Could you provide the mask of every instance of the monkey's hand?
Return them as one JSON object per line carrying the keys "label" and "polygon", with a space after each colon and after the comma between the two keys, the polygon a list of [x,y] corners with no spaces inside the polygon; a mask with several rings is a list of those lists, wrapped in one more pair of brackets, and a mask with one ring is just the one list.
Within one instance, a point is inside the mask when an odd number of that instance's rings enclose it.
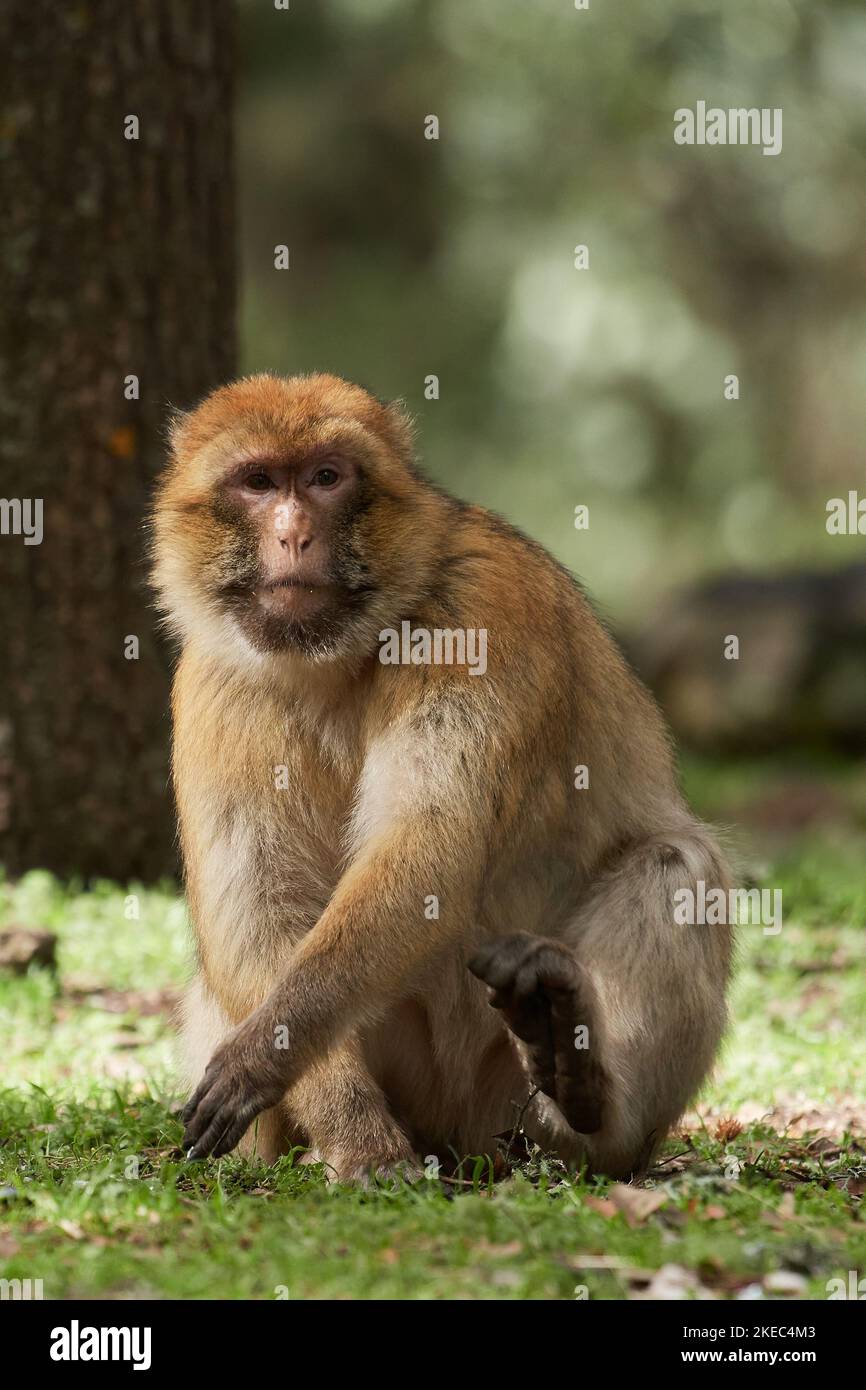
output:
{"label": "monkey's hand", "polygon": [[185,1127],[183,1145],[189,1159],[224,1156],[235,1147],[258,1114],[276,1104],[286,1092],[291,1080],[288,1054],[276,1048],[269,1033],[254,1014],[236,1029],[214,1054],[199,1085],[181,1114]]}

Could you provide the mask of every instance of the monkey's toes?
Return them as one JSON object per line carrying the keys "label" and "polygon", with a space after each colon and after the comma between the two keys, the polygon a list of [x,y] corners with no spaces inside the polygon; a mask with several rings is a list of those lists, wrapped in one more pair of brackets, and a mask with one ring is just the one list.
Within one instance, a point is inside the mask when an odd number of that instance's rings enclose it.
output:
{"label": "monkey's toes", "polygon": [[530,1076],[536,1087],[556,1102],[570,1126],[580,1133],[592,1133],[601,1128],[605,1078],[598,1056],[599,1040],[591,985],[571,951],[555,940],[520,933],[491,942],[470,960],[468,969],[490,987],[490,1005],[500,1011],[510,1031],[521,1041]]}
{"label": "monkey's toes", "polygon": [[346,1155],[320,1156],[320,1161],[324,1163],[328,1182],[353,1185],[365,1188],[378,1185],[392,1185],[397,1187],[418,1182],[424,1177],[424,1172],[416,1156],[412,1153],[411,1157]]}
{"label": "monkey's toes", "polygon": [[379,1163],[369,1167],[354,1170],[348,1180],[357,1185],[364,1186],[388,1186],[395,1190],[405,1185],[416,1184],[424,1178],[424,1172],[417,1162],[399,1161],[395,1163],[389,1162]]}
{"label": "monkey's toes", "polygon": [[540,938],[527,933],[517,933],[496,940],[482,948],[469,962],[470,971],[485,982],[490,988],[505,995],[522,997],[531,995],[540,986],[551,989],[573,989],[578,985],[580,971],[573,954],[564,946],[550,938]]}

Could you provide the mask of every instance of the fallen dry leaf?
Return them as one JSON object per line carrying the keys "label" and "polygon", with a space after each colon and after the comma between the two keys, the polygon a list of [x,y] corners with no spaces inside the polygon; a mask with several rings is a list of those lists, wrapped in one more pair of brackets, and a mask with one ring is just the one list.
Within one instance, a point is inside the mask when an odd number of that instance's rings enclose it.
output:
{"label": "fallen dry leaf", "polygon": [[[746,1102],[738,1109],[734,1118],[744,1127],[760,1121],[769,1128],[786,1137],[795,1138],[818,1135],[817,1143],[841,1139],[844,1134],[866,1135],[866,1103],[862,1096],[846,1094],[833,1103],[819,1103],[804,1095],[779,1096],[772,1106],[756,1101]],[[708,1106],[700,1106],[684,1118],[685,1129],[681,1131],[680,1138],[686,1142],[689,1134],[707,1129],[712,1133],[715,1124],[731,1117]]]}
{"label": "fallen dry leaf", "polygon": [[826,1156],[837,1156],[841,1153],[841,1149],[837,1142],[825,1135],[821,1135],[810,1141],[807,1147],[809,1153]]}
{"label": "fallen dry leaf", "polygon": [[625,1217],[631,1227],[643,1222],[655,1211],[665,1204],[668,1199],[667,1194],[659,1190],[643,1189],[624,1184],[615,1184],[609,1191],[609,1199]]}
{"label": "fallen dry leaf", "polygon": [[602,1216],[606,1219],[610,1219],[616,1215],[618,1209],[613,1202],[602,1198],[597,1198],[593,1196],[587,1196],[583,1199],[585,1205]]}
{"label": "fallen dry leaf", "polygon": [[765,1275],[762,1282],[764,1289],[768,1292],[794,1297],[800,1297],[804,1294],[807,1287],[807,1281],[803,1276],[793,1271],[785,1270],[779,1270]]}
{"label": "fallen dry leaf", "polygon": [[56,951],[57,937],[53,932],[13,925],[0,931],[0,967],[8,969],[15,974],[24,974],[32,963],[52,969],[56,968]]}
{"label": "fallen dry leaf", "polygon": [[638,1300],[661,1300],[665,1301],[695,1299],[704,1301],[715,1299],[717,1295],[703,1285],[695,1272],[677,1264],[665,1264],[656,1271],[645,1289],[631,1295]]}

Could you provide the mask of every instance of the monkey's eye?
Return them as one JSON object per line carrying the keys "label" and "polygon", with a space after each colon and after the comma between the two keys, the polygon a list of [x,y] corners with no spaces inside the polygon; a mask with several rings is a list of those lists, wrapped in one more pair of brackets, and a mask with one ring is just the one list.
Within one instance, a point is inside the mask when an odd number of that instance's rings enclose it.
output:
{"label": "monkey's eye", "polygon": [[331,487],[339,481],[339,475],[335,469],[328,467],[324,467],[317,471],[312,480],[314,486],[326,487]]}
{"label": "monkey's eye", "polygon": [[260,492],[270,489],[273,485],[269,476],[262,472],[249,474],[244,480],[244,486],[253,491]]}

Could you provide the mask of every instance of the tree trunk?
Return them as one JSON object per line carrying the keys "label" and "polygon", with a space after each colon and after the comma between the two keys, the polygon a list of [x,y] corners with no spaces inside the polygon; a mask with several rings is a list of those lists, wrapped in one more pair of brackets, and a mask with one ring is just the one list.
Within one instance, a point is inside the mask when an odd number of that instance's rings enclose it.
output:
{"label": "tree trunk", "polygon": [[[169,653],[156,632],[147,588],[144,526],[152,480],[161,464],[168,404],[186,406],[234,372],[235,248],[232,153],[233,18],[231,0],[77,0],[71,7],[48,0],[4,0],[0,42],[5,59],[0,212],[4,250],[0,307],[0,627],[0,860],[13,876],[38,865],[65,874],[155,878],[175,868],[173,811],[167,784]],[[42,544],[14,532],[28,520],[15,499],[43,499]]]}

